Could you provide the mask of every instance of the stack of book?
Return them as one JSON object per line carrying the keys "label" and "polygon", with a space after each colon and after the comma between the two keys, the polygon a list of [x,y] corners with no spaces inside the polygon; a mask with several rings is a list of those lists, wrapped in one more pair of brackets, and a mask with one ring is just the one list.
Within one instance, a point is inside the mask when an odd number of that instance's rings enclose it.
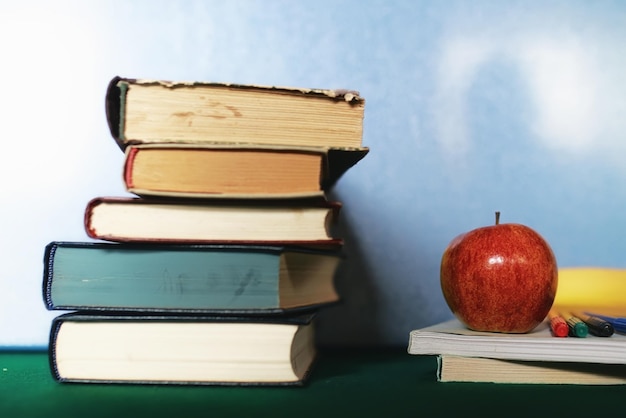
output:
{"label": "stack of book", "polygon": [[410,332],[408,353],[414,355],[427,355],[436,357],[437,361],[436,379],[441,382],[478,382],[524,384],[599,384],[603,385],[626,384],[626,334],[616,333],[609,337],[601,337],[590,334],[582,338],[573,336],[563,338],[553,336],[547,320],[530,333],[524,334],[507,334],[471,331],[455,319]]}
{"label": "stack of book", "polygon": [[317,310],[340,299],[335,289],[334,276],[341,259],[342,239],[333,232],[342,204],[327,199],[327,190],[370,151],[361,145],[365,100],[353,91],[303,89],[195,82],[188,83],[115,78],[110,82],[106,96],[106,114],[112,136],[124,153],[122,176],[126,188],[134,197],[96,197],[87,204],[84,221],[87,235],[95,241],[75,242],[53,241],[45,248],[43,293],[47,309],[71,311],[53,318],[48,346],[53,377],[62,382],[90,382],[270,385],[304,384],[316,357],[314,324]]}
{"label": "stack of book", "polygon": [[626,287],[626,269],[618,269],[583,267],[559,268],[559,285],[553,306],[545,321],[527,334],[511,334],[471,331],[456,319],[411,331],[409,335],[408,354],[434,356],[437,360],[436,379],[441,382],[479,382],[525,384],[568,384],[607,385],[626,384],[626,302],[624,298]]}

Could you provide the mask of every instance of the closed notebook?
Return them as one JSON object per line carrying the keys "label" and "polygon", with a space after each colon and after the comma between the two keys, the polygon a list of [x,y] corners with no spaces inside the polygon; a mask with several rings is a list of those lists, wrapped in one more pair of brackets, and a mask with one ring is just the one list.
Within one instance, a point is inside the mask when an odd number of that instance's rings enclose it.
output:
{"label": "closed notebook", "polygon": [[220,312],[269,313],[316,307],[337,301],[339,297],[334,287],[334,276],[341,256],[335,251],[319,251],[293,247],[283,247],[219,245],[144,245],[84,242],[51,242],[46,246],[44,256],[43,295],[46,307],[51,310],[154,311],[169,312]]}
{"label": "closed notebook", "polygon": [[413,355],[446,355],[494,358],[507,360],[568,362],[589,363],[626,364],[626,335],[615,333],[612,337],[563,338],[553,337],[546,320],[529,333],[519,334],[480,332],[470,330],[457,319],[453,319],[438,324],[410,331],[407,352]]}
{"label": "closed notebook", "polygon": [[228,385],[302,385],[308,376],[316,356],[313,322],[314,315],[261,317],[207,316],[99,315],[70,313],[56,317],[52,323],[49,342],[49,355],[52,374],[58,382],[95,383]]}

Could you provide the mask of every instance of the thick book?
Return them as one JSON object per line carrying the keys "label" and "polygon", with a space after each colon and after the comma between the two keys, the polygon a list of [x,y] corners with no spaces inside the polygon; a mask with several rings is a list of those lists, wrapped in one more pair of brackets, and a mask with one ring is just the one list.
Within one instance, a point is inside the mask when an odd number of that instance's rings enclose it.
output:
{"label": "thick book", "polygon": [[314,315],[259,317],[207,316],[101,315],[85,313],[69,313],[53,318],[49,340],[49,359],[53,377],[60,382],[93,383],[227,385],[301,385],[306,381],[316,356],[314,325]]}
{"label": "thick book", "polygon": [[411,331],[409,336],[408,353],[414,355],[449,355],[473,357],[482,357],[509,360],[618,364],[626,364],[626,335],[616,333],[610,337],[594,337],[578,338],[574,337],[562,338],[552,336],[548,323],[544,321],[531,332],[524,334],[510,334],[470,331],[455,318],[435,325]]}
{"label": "thick book", "polygon": [[529,361],[474,357],[468,357],[449,355],[438,355],[437,360],[437,382],[472,382],[518,384],[572,384],[595,385],[621,385],[626,384],[626,364],[610,364],[578,362]]}
{"label": "thick book", "polygon": [[332,233],[340,208],[340,202],[331,202],[324,199],[310,200],[256,200],[242,199],[238,200],[152,199],[117,197],[97,197],[88,202],[85,212],[84,224],[88,237],[116,242],[209,243],[256,243],[285,245],[340,246],[343,241]]}
{"label": "thick book", "polygon": [[106,115],[111,134],[122,149],[132,143],[195,143],[218,142],[300,146],[341,147],[361,147],[365,101],[356,91],[325,89],[312,89],[220,83],[213,82],[148,80],[115,77],[110,81],[106,94]]}
{"label": "thick book", "polygon": [[44,254],[43,297],[48,310],[148,311],[156,312],[245,313],[265,314],[315,308],[340,300],[334,285],[334,276],[341,257],[338,252],[289,247],[238,246],[232,245],[190,245],[120,244],[96,242],[63,242],[55,241],[46,245]]}
{"label": "thick book", "polygon": [[365,156],[369,150],[362,148],[290,148],[274,146],[256,146],[203,144],[144,144],[126,146],[123,177],[126,190],[140,196],[189,197],[198,198],[223,197],[234,198],[295,198],[321,196],[350,168]]}

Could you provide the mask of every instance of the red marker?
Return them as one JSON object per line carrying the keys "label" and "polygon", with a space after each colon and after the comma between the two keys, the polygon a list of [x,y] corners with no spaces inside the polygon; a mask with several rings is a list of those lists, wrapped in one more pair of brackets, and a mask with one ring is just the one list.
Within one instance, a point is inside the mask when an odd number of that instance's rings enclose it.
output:
{"label": "red marker", "polygon": [[557,314],[556,312],[550,311],[548,316],[550,321],[550,326],[553,336],[558,337],[567,337],[569,332],[569,328],[564,318]]}

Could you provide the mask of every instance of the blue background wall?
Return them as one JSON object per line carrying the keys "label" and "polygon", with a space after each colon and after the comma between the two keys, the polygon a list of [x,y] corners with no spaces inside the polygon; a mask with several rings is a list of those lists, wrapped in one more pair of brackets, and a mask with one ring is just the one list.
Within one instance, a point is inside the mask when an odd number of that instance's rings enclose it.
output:
{"label": "blue background wall", "polygon": [[104,118],[103,93],[111,76],[211,81],[359,90],[367,100],[363,144],[371,148],[370,154],[342,178],[331,196],[344,202],[341,227],[348,257],[336,281],[345,303],[323,311],[319,334],[321,342],[336,344],[406,344],[409,330],[452,317],[440,293],[438,270],[440,258],[447,243],[460,232],[492,223],[496,209],[502,211],[502,222],[526,223],[549,240],[561,266],[599,265],[626,268],[625,154],[626,148],[626,2],[617,1],[323,1],[186,1],[0,2],[0,33],[2,93],[0,118],[2,122],[1,183],[4,194],[1,219],[0,345],[45,345],[52,313],[45,311],[40,293],[43,248],[50,240],[87,240],[81,221],[86,201],[99,195],[125,195],[121,179],[122,154],[108,134]]}

